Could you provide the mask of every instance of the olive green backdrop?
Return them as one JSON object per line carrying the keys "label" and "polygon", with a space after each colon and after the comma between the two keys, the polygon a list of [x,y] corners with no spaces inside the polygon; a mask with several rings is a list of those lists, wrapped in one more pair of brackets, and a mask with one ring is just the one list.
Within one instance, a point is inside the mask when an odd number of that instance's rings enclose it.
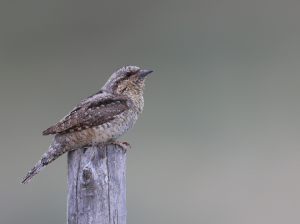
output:
{"label": "olive green backdrop", "polygon": [[236,0],[170,1],[55,1],[1,1],[0,6],[0,164],[0,224],[66,223],[66,203],[67,197],[66,172],[66,154],[50,165],[25,186],[21,186],[20,181],[49,147],[52,136],[42,136],[41,132],[61,119],[83,99],[98,91],[114,71],[123,65],[134,65],[155,71],[147,77],[145,93],[145,108],[133,130],[123,136],[121,140],[130,142],[132,147],[127,154],[127,193],[128,223],[133,224],[180,224],[184,223],[223,224],[300,224],[300,119],[300,87],[300,0],[268,0],[240,1]]}

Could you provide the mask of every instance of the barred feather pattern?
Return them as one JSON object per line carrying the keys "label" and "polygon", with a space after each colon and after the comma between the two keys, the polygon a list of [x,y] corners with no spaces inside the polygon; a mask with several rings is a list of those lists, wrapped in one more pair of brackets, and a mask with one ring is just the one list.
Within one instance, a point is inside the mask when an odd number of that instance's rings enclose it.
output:
{"label": "barred feather pattern", "polygon": [[116,71],[109,79],[100,91],[89,97],[84,100],[73,109],[70,113],[57,123],[43,132],[43,135],[47,135],[56,134],[47,152],[42,157],[38,163],[31,169],[21,182],[23,184],[27,183],[46,166],[63,154],[71,150],[91,145],[119,144],[115,140],[132,128],[143,109],[144,104],[143,93],[143,89],[146,76],[153,71],[149,70],[142,70],[135,66],[124,66]]}
{"label": "barred feather pattern", "polygon": [[27,183],[38,173],[47,165],[56,159],[60,156],[68,151],[69,147],[66,147],[68,143],[67,140],[67,139],[60,135],[56,135],[51,144],[47,152],[42,156],[40,160],[28,173],[23,179],[21,182],[22,184],[26,184]]}
{"label": "barred feather pattern", "polygon": [[21,182],[23,184],[27,183],[38,173],[47,165],[65,153],[74,149],[84,147],[84,146],[111,143],[134,126],[139,114],[131,110],[129,110],[117,116],[117,119],[111,121],[101,125],[79,131],[68,133],[61,134],[57,134],[54,138],[48,150],[42,157],[38,163],[31,169]]}

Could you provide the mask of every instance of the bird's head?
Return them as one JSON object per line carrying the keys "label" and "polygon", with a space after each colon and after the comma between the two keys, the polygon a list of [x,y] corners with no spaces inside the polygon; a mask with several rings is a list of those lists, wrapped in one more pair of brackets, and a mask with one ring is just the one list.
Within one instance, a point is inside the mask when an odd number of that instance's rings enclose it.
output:
{"label": "bird's head", "polygon": [[146,77],[149,73],[154,72],[150,70],[142,70],[138,67],[134,66],[124,66],[113,73],[109,80],[106,83],[102,89],[104,91],[109,92],[120,95],[125,95],[130,97],[141,96],[143,93],[143,89]]}

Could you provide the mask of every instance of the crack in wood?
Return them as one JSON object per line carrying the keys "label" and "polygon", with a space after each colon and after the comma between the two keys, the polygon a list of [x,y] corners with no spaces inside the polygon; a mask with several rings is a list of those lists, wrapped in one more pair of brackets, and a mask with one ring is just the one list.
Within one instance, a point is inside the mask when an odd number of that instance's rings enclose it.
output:
{"label": "crack in wood", "polygon": [[126,154],[124,154],[120,146],[110,145],[104,146],[91,146],[84,149],[78,149],[68,153],[68,209],[67,216],[68,224],[112,224],[117,222],[119,224],[126,224],[127,211],[126,210]]}

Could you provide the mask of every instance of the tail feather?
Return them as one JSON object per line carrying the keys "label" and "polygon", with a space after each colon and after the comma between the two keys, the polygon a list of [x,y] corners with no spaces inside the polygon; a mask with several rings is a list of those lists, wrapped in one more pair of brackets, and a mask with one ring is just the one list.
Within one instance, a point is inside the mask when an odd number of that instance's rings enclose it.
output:
{"label": "tail feather", "polygon": [[41,159],[28,173],[23,179],[21,182],[23,185],[27,183],[38,173],[47,165],[56,159],[63,154],[68,151],[66,147],[67,142],[65,137],[61,135],[56,135],[54,139],[47,152],[43,155]]}
{"label": "tail feather", "polygon": [[23,179],[22,178],[21,184],[23,184],[23,185],[27,183],[38,173],[46,166],[42,164],[40,160],[28,173]]}

